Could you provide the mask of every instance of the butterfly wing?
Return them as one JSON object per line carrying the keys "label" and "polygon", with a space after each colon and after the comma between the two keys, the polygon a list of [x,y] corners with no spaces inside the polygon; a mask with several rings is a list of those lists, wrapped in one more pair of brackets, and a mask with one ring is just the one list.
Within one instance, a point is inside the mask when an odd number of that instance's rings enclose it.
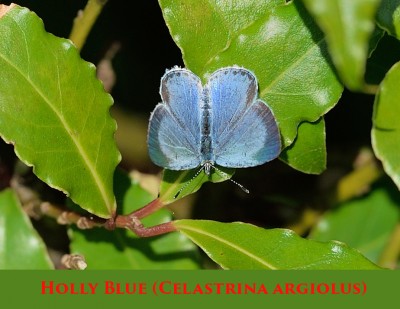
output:
{"label": "butterfly wing", "polygon": [[148,135],[148,144],[149,154],[152,161],[159,166],[173,170],[182,170],[194,168],[200,165],[201,161],[199,149],[200,141],[200,112],[199,108],[202,92],[202,87],[200,79],[188,70],[176,68],[167,72],[161,79],[160,94],[163,102],[158,104],[151,115],[150,119]]}
{"label": "butterfly wing", "polygon": [[213,151],[216,164],[226,167],[231,167],[236,168],[260,165],[273,159],[279,155],[281,146],[279,130],[274,117],[269,107],[261,100],[256,100],[258,91],[256,77],[249,71],[243,68],[231,67],[221,69],[212,74],[206,86],[206,92],[211,103],[212,109],[212,121],[213,125],[212,129]]}

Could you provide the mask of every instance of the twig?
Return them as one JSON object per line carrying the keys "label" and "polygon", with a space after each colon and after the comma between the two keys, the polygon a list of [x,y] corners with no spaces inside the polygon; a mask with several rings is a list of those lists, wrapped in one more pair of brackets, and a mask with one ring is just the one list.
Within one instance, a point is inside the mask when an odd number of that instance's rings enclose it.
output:
{"label": "twig", "polygon": [[43,214],[56,219],[59,224],[67,225],[74,224],[81,229],[90,229],[96,227],[103,227],[109,230],[113,230],[116,228],[123,228],[128,229],[140,237],[151,237],[172,232],[177,230],[171,221],[150,227],[145,227],[142,223],[140,219],[148,216],[163,207],[163,203],[158,199],[154,200],[142,208],[126,215],[118,215],[114,218],[104,219],[94,216],[84,216],[78,213],[71,211],[67,211],[56,205],[44,201],[41,205],[41,210]]}
{"label": "twig", "polygon": [[74,20],[73,27],[70,34],[69,38],[75,45],[80,51],[87,40],[86,39],[94,24],[97,18],[101,12],[104,6],[108,0],[88,0],[87,4],[83,11],[79,11],[77,16]]}
{"label": "twig", "polygon": [[84,257],[80,255],[74,255],[66,254],[62,257],[61,262],[66,268],[76,270],[82,270],[86,269],[87,265],[87,264]]}
{"label": "twig", "polygon": [[355,167],[355,169],[340,180],[337,186],[336,193],[335,202],[343,202],[348,200],[354,197],[359,196],[363,194],[369,190],[372,183],[376,181],[383,174],[382,170],[378,165],[374,157],[368,158],[369,154],[367,152],[370,150],[365,150],[360,153],[359,157],[366,157],[362,163]]}
{"label": "twig", "polygon": [[140,237],[151,237],[160,235],[176,231],[175,227],[171,221],[154,226],[150,227],[145,227],[137,217],[133,216],[119,216],[116,220],[116,224],[118,227],[122,227],[126,228],[130,230]]}

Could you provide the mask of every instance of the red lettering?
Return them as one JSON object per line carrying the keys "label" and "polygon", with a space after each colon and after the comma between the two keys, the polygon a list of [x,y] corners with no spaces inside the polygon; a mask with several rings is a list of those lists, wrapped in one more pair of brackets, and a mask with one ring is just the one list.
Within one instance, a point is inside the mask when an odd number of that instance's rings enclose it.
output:
{"label": "red lettering", "polygon": [[120,283],[116,283],[116,294],[125,294],[123,293],[125,292],[121,291],[121,287]]}
{"label": "red lettering", "polygon": [[212,289],[212,285],[209,283],[208,282],[205,286],[206,292],[205,294],[211,294],[213,290]]}
{"label": "red lettering", "polygon": [[286,283],[286,294],[296,294],[294,290],[294,284],[292,283]]}
{"label": "red lettering", "polygon": [[226,289],[225,290],[226,294],[236,294],[235,289],[235,284],[231,283],[227,283],[226,285]]}
{"label": "red lettering", "polygon": [[325,283],[320,283],[322,284],[318,284],[317,288],[317,292],[320,294],[327,294],[329,291],[329,285]]}
{"label": "red lettering", "polygon": [[137,287],[136,283],[131,284],[127,283],[125,285],[125,292],[128,294],[135,294],[137,289]]}
{"label": "red lettering", "polygon": [[360,283],[357,283],[353,284],[354,291],[353,294],[360,294],[361,290],[360,285]]}
{"label": "red lettering", "polygon": [[48,289],[48,294],[52,294],[54,293],[53,289],[54,283],[54,281],[49,281],[49,285],[46,285],[46,281],[42,281],[42,292],[40,293],[45,294],[47,293],[46,290]]}
{"label": "red lettering", "polygon": [[225,284],[223,283],[215,283],[216,289],[216,294],[221,294],[221,287]]}
{"label": "red lettering", "polygon": [[193,289],[193,294],[201,294],[202,296],[203,292],[203,291],[200,284],[196,284],[194,291]]}
{"label": "red lettering", "polygon": [[245,284],[245,290],[244,288],[245,294],[249,294],[247,293],[250,292],[253,294],[256,293],[256,285],[254,282],[253,285]]}
{"label": "red lettering", "polygon": [[[337,291],[336,288],[336,284],[334,283],[333,282],[331,286],[332,288],[331,293],[332,295],[336,295],[340,294],[340,291]],[[342,290],[343,287],[343,284],[340,285]]]}
{"label": "red lettering", "polygon": [[113,294],[115,290],[114,287],[114,283],[111,281],[105,281],[105,294]]}
{"label": "red lettering", "polygon": [[171,292],[169,291],[164,290],[164,285],[166,284],[171,285],[171,281],[164,281],[160,283],[159,287],[159,291],[163,294],[171,294]]}
{"label": "red lettering", "polygon": [[259,288],[257,292],[257,294],[262,294],[260,293],[264,294],[268,294],[268,292],[264,284],[262,284]]}
{"label": "red lettering", "polygon": [[139,294],[143,295],[146,294],[147,294],[147,287],[146,283],[139,283]]}
{"label": "red lettering", "polygon": [[[347,288],[346,290],[346,285],[345,283],[341,283],[340,286],[340,292],[338,292],[335,294],[340,294],[341,291],[342,294],[350,294],[351,292],[351,283],[349,283],[347,284]],[[333,289],[335,292],[335,287]],[[333,292],[332,294],[334,294]]]}
{"label": "red lettering", "polygon": [[72,294],[78,294],[77,290],[76,292],[75,289],[75,284],[71,283],[70,286],[70,294],[74,295]]}
{"label": "red lettering", "polygon": [[308,292],[308,284],[306,283],[301,283],[296,286],[296,291],[300,294],[307,294]]}
{"label": "red lettering", "polygon": [[277,293],[281,294],[284,294],[282,288],[279,283],[275,286],[274,292],[273,290],[273,294],[279,294]]}
{"label": "red lettering", "polygon": [[178,283],[173,283],[173,293],[174,295],[181,294],[181,285]]}
{"label": "red lettering", "polygon": [[65,294],[67,293],[69,289],[67,284],[63,283],[60,283],[56,285],[55,289],[58,294]]}
{"label": "red lettering", "polygon": [[98,286],[98,283],[92,284],[93,283],[89,283],[88,285],[91,291],[91,294],[95,294],[97,286]]}

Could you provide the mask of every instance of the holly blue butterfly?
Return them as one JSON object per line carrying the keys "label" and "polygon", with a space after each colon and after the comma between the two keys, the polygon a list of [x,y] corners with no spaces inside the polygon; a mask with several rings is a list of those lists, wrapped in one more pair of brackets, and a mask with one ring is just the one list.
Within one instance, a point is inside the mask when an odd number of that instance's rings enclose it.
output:
{"label": "holly blue butterfly", "polygon": [[160,92],[162,100],[155,108],[150,117],[148,135],[148,149],[151,160],[158,166],[172,170],[186,170],[200,167],[209,176],[210,169],[216,165],[229,168],[242,168],[255,166],[263,164],[274,159],[279,155],[281,147],[280,134],[276,120],[268,105],[258,98],[258,88],[256,76],[247,69],[234,66],[219,69],[209,76],[207,83],[203,86],[199,77],[187,69],[176,67],[166,72],[161,79]]}

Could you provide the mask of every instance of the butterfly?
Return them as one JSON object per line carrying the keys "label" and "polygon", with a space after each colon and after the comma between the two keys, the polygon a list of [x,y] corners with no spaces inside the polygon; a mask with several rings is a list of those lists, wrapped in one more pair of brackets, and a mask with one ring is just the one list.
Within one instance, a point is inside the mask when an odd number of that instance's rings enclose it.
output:
{"label": "butterfly", "polygon": [[242,168],[251,167],[263,164],[274,159],[279,155],[281,147],[281,140],[277,122],[269,106],[263,101],[257,98],[258,94],[258,86],[256,77],[252,72],[244,68],[234,66],[219,69],[210,75],[204,86],[199,77],[187,69],[176,67],[166,72],[161,79],[160,92],[162,102],[156,106],[150,117],[148,132],[148,149],[151,160],[158,166],[172,170],[187,170],[199,167],[208,175],[215,165],[230,168]]}

